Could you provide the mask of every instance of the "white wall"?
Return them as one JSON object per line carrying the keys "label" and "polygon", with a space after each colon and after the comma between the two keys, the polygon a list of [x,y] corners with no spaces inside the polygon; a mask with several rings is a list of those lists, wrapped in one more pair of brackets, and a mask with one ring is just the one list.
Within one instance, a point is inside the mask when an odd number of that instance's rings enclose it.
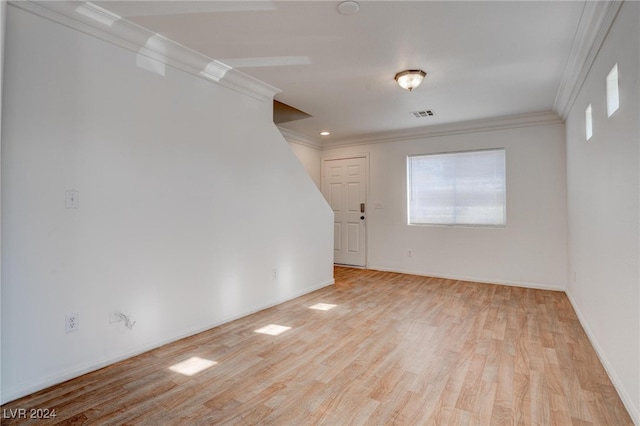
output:
{"label": "white wall", "polygon": [[[2,117],[2,103],[3,95],[2,97],[3,81],[4,59],[4,51],[6,27],[6,10],[7,4],[5,0],[0,0],[0,118]],[[2,270],[1,243],[0,246],[0,287],[1,289]],[[2,344],[0,338],[0,367],[2,364]],[[2,120],[0,119],[0,145],[1,147],[2,135]],[[0,198],[0,224],[2,221],[1,196]],[[0,153],[0,189],[1,187],[1,155]],[[2,232],[0,226],[0,241],[2,241]],[[0,370],[0,384],[2,381],[1,367]],[[2,292],[0,290],[0,307],[2,298],[1,296]]]}
{"label": "white wall", "polygon": [[320,168],[321,162],[321,150],[303,144],[297,143],[295,141],[287,140],[292,150],[311,178],[319,190],[321,185],[321,172]]}
{"label": "white wall", "polygon": [[[545,288],[564,289],[566,282],[566,218],[564,125],[560,123],[509,129],[440,136],[323,150],[324,157],[339,156],[351,153],[369,153],[370,169],[367,225],[368,238],[368,268],[490,282],[523,285]],[[406,175],[407,155],[449,152],[486,148],[506,148],[507,182],[507,226],[503,228],[428,226],[407,226]],[[376,204],[382,204],[382,209],[374,208]],[[413,255],[408,257],[409,248]]]}
{"label": "white wall", "polygon": [[[332,283],[332,213],[272,122],[271,105],[169,67],[164,78],[136,67],[136,54],[9,6],[6,54],[2,152],[2,402],[6,401],[116,360]],[[121,323],[109,324],[109,308],[118,305],[137,322],[131,331]],[[64,314],[79,313],[79,331],[64,334]],[[65,190],[79,190],[80,209],[65,209]]]}
{"label": "white wall", "polygon": [[[640,3],[625,1],[608,35],[566,120],[569,239],[569,276],[568,293],[585,329],[636,423],[640,424],[640,226],[639,194],[640,190],[640,122],[639,41]],[[605,78],[616,62],[619,69],[620,109],[608,119],[606,109]],[[593,137],[585,142],[584,112],[590,102],[593,109]]]}

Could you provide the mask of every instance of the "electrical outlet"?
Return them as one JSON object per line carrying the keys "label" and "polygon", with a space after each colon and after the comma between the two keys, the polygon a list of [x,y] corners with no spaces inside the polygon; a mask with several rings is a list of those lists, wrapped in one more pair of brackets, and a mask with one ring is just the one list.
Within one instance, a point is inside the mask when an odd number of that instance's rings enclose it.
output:
{"label": "electrical outlet", "polygon": [[275,267],[272,271],[272,278],[273,280],[277,280],[278,276],[278,271]]}
{"label": "electrical outlet", "polygon": [[121,310],[119,305],[115,306],[113,306],[110,310],[110,317],[109,322],[112,323],[123,321],[123,318],[120,316]]}
{"label": "electrical outlet", "polygon": [[73,313],[65,316],[65,332],[67,333],[77,331],[79,328],[79,318],[78,313]]}
{"label": "electrical outlet", "polygon": [[409,257],[412,257],[413,254],[412,249],[409,249],[407,253],[408,258]]}

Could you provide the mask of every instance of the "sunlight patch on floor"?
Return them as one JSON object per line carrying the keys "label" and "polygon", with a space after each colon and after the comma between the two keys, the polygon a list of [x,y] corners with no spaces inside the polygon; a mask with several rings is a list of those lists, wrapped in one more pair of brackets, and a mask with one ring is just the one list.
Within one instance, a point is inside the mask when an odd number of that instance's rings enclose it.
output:
{"label": "sunlight patch on floor", "polygon": [[291,329],[291,327],[283,326],[281,325],[271,324],[269,325],[256,330],[253,330],[257,333],[266,334],[276,336],[285,332]]}
{"label": "sunlight patch on floor", "polygon": [[169,370],[188,376],[192,376],[201,372],[217,364],[217,362],[205,359],[198,357],[192,357],[186,360],[169,367]]}
{"label": "sunlight patch on floor", "polygon": [[311,309],[325,311],[332,309],[338,305],[332,304],[322,303],[318,303],[314,305],[309,307]]}

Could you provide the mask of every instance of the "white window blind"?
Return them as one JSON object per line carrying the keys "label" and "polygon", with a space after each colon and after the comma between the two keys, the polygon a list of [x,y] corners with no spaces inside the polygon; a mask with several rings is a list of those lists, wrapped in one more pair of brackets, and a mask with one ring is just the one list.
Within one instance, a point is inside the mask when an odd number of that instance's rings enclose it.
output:
{"label": "white window blind", "polygon": [[414,156],[408,157],[408,208],[410,224],[482,225],[498,226],[506,224],[505,149]]}

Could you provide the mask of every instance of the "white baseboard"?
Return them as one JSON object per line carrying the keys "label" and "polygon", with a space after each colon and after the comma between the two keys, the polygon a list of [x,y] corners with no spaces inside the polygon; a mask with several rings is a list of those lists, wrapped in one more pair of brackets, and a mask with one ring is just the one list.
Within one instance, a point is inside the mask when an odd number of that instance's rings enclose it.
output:
{"label": "white baseboard", "polygon": [[379,270],[379,271],[392,272],[414,275],[463,281],[510,286],[555,291],[566,291],[566,285],[562,284],[553,285],[519,281],[510,281],[494,279],[490,279],[475,277],[444,274],[434,274],[417,271],[414,271],[402,269],[395,269],[373,266],[369,266],[368,269]]}
{"label": "white baseboard", "polygon": [[620,380],[607,356],[605,351],[599,343],[574,299],[568,289],[565,292],[578,318],[581,325],[585,332],[599,359],[603,366],[629,414],[636,425],[640,425],[640,407],[635,406],[631,398]]}
{"label": "white baseboard", "polygon": [[78,377],[143,353],[182,339],[205,331],[285,302],[317,290],[335,283],[334,278],[297,291],[286,297],[273,300],[264,304],[260,304],[240,313],[222,319],[213,323],[206,324],[178,334],[172,338],[164,339],[145,344],[119,355],[105,358],[100,360],[88,362],[80,366],[76,366],[70,369],[53,373],[33,383],[27,383],[14,390],[0,395],[0,404],[4,404],[47,388]]}

